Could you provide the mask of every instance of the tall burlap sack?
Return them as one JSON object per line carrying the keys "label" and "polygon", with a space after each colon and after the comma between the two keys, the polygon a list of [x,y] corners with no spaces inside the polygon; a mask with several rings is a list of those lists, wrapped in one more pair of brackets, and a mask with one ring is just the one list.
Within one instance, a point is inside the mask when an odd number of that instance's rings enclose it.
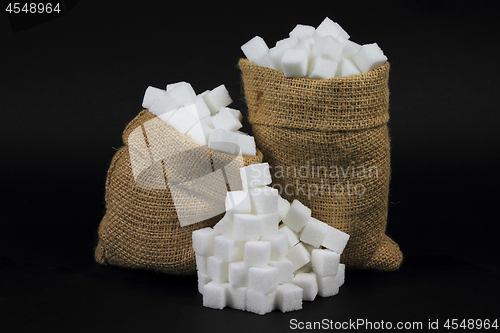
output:
{"label": "tall burlap sack", "polygon": [[301,78],[286,78],[282,72],[256,65],[245,59],[240,59],[239,64],[242,74],[243,87],[253,133],[257,146],[262,152],[265,160],[270,164],[274,187],[281,191],[282,196],[290,200],[298,199],[311,209],[314,217],[351,235],[341,260],[350,268],[390,271],[398,269],[402,261],[402,254],[397,244],[385,234],[387,220],[390,171],[390,143],[387,126],[389,97],[388,80],[390,66],[388,62],[381,66],[366,73],[348,77],[320,80]]}
{"label": "tall burlap sack", "polygon": [[[240,158],[201,146],[172,128],[147,110],[143,110],[129,123],[123,133],[124,145],[116,153],[108,170],[105,188],[106,213],[99,225],[98,234],[98,243],[95,249],[95,260],[101,264],[136,269],[150,270],[173,274],[194,274],[196,270],[195,255],[192,249],[192,231],[206,227],[212,227],[222,218],[223,214],[210,217],[198,223],[182,226],[178,214],[202,213],[210,210],[215,197],[223,205],[225,193],[228,188],[225,181],[206,184],[200,190],[201,182],[193,182],[197,189],[176,187],[177,200],[174,200],[171,190],[176,183],[182,182],[188,171],[190,176],[204,176],[207,170],[202,167],[204,163],[211,171],[226,167],[226,180],[231,178],[230,172],[237,173],[240,166],[262,162],[262,153],[258,150],[256,156]],[[169,144],[176,143],[184,150],[177,157],[174,153],[162,161],[142,170],[140,177],[134,177],[134,165],[137,156],[147,154],[155,135],[154,128],[160,128],[162,137],[169,137]],[[133,136],[136,143],[139,136],[147,145],[143,149],[131,149],[130,141]],[[213,188],[224,188],[215,194]]]}

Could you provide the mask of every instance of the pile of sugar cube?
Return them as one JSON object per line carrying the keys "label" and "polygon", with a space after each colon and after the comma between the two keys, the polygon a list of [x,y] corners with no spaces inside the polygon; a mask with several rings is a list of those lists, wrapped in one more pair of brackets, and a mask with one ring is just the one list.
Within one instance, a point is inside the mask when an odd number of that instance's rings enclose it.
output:
{"label": "pile of sugar cube", "polygon": [[150,86],[146,90],[143,100],[142,106],[180,132],[193,140],[200,145],[204,145],[210,148],[236,155],[241,151],[242,155],[249,156],[256,156],[256,150],[254,137],[240,131],[242,116],[241,111],[227,107],[232,100],[225,86],[221,85],[197,95],[189,82],[180,82],[167,85],[165,90]]}
{"label": "pile of sugar cube", "polygon": [[286,77],[305,77],[313,79],[326,79],[354,75],[366,72],[383,64],[387,61],[387,57],[376,43],[361,45],[349,40],[350,36],[340,25],[327,17],[316,29],[312,26],[299,24],[289,33],[289,37],[278,41],[270,50],[262,37],[256,36],[240,47],[248,60],[258,65],[282,71]]}
{"label": "pile of sugar cube", "polygon": [[241,167],[242,190],[228,192],[226,199],[226,215],[212,228],[208,227],[192,232],[192,241],[195,254],[198,279],[198,288],[203,297],[203,306],[220,310],[226,307],[252,312],[262,315],[277,309],[286,312],[302,309],[302,301],[313,301],[317,295],[324,297],[336,295],[344,282],[345,266],[340,263],[340,257],[349,239],[349,235],[312,217],[310,209],[297,200],[290,203],[279,195],[278,190],[269,186],[271,179],[268,162]]}

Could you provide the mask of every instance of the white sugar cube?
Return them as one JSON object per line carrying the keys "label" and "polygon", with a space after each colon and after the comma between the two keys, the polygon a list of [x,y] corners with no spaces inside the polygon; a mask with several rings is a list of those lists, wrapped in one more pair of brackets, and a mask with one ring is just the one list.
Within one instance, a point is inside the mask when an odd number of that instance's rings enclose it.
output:
{"label": "white sugar cube", "polygon": [[155,87],[149,86],[146,90],[143,99],[142,106],[147,109],[149,109],[153,104],[157,97],[163,94],[165,94],[165,90],[160,89]]}
{"label": "white sugar cube", "polygon": [[273,63],[274,67],[276,70],[283,71],[282,64],[282,58],[286,50],[287,50],[297,45],[299,41],[295,38],[289,37],[291,38],[286,38],[277,42],[275,47],[274,47],[269,50],[269,54]]}
{"label": "white sugar cube", "polygon": [[210,132],[208,143],[209,148],[228,153],[234,155],[238,155],[240,151],[238,144],[238,134],[224,129],[215,129]]}
{"label": "white sugar cube", "polygon": [[173,110],[168,112],[162,113],[156,116],[165,122],[169,122],[168,121],[177,111],[177,109]]}
{"label": "white sugar cube", "polygon": [[315,249],[321,248],[319,246],[317,247],[311,245],[306,243],[302,242],[303,245],[310,254],[312,254],[312,251]]}
{"label": "white sugar cube", "polygon": [[340,288],[344,284],[345,280],[345,264],[339,264],[338,271],[336,275],[335,274],[336,282]]}
{"label": "white sugar cube", "polygon": [[[200,125],[202,130],[205,137],[206,145],[208,145],[208,142],[210,134],[213,129],[206,123],[208,122],[204,122],[203,119],[201,120],[200,121]],[[204,119],[206,119],[210,118],[208,117]]]}
{"label": "white sugar cube", "polygon": [[225,107],[233,102],[226,87],[222,84],[208,92],[202,96],[206,104],[210,110],[212,115],[214,115],[219,111],[221,107]]}
{"label": "white sugar cube", "polygon": [[247,288],[246,287],[236,288],[229,285],[226,290],[227,290],[227,307],[229,307],[235,309],[244,311],[246,308],[246,298]]}
{"label": "white sugar cube", "polygon": [[207,267],[207,257],[196,253],[195,256],[195,258],[197,273],[206,275],[208,274]]}
{"label": "white sugar cube", "polygon": [[288,283],[292,282],[293,278],[293,264],[290,260],[286,258],[282,258],[282,259],[277,261],[273,260],[272,259],[269,263],[269,267],[270,266],[278,268],[278,283],[281,284]]}
{"label": "white sugar cube", "polygon": [[190,114],[191,116],[199,121],[201,118],[199,113],[198,115],[198,109],[197,111],[196,105],[197,104],[194,103],[190,104],[183,106],[184,111]]}
{"label": "white sugar cube", "polygon": [[217,114],[213,115],[211,119],[213,125],[215,129],[220,129],[218,128],[224,129],[230,131],[235,131],[241,128],[242,126],[241,122],[237,118],[234,112],[230,109],[226,107],[222,107]]}
{"label": "white sugar cube", "polygon": [[274,213],[264,214],[254,214],[257,215],[261,220],[261,237],[272,235],[276,234],[278,232],[279,218],[278,214],[279,213],[275,212]]}
{"label": "white sugar cube", "polygon": [[186,82],[179,82],[165,93],[170,98],[171,98],[180,105],[182,106],[194,103],[196,98],[196,94],[194,90],[190,84]]}
{"label": "white sugar cube", "polygon": [[302,230],[300,236],[300,240],[305,243],[309,244],[317,248],[321,245],[328,231],[328,225],[316,219],[311,217],[306,224]]}
{"label": "white sugar cube", "polygon": [[270,49],[269,51],[269,55],[273,63],[273,66],[276,70],[283,71],[281,63],[283,55],[286,50],[290,48],[290,47],[285,44],[285,45],[276,46]]}
{"label": "white sugar cube", "polygon": [[214,129],[214,127],[211,120],[213,118],[210,116],[202,119],[200,120],[205,123],[209,128]]}
{"label": "white sugar cube", "polygon": [[339,64],[337,68],[336,77],[341,77],[354,75],[361,74],[361,72],[355,64],[350,60],[346,58],[343,58]]}
{"label": "white sugar cube", "polygon": [[313,57],[317,57],[322,55],[334,60],[338,63],[341,59],[342,53],[344,46],[340,41],[331,36],[321,37],[316,39],[313,47],[311,53]]}
{"label": "white sugar cube", "polygon": [[240,168],[240,174],[243,188],[249,188],[261,186],[265,186],[271,184],[272,181],[269,169],[269,165],[267,162],[265,163],[252,164],[248,166]]}
{"label": "white sugar cube", "polygon": [[300,232],[305,225],[309,220],[311,216],[311,210],[300,202],[299,200],[295,199],[291,204],[289,209],[287,213],[283,219],[283,222],[289,227],[295,231]]}
{"label": "white sugar cube", "polygon": [[186,105],[187,110],[194,116],[198,118],[198,119],[202,119],[210,116],[212,114],[211,113],[202,96],[197,96],[193,104]]}
{"label": "white sugar cube", "polygon": [[216,231],[209,227],[201,229],[192,232],[192,239],[193,249],[195,253],[204,256],[211,256],[215,253],[213,252],[214,246],[214,238],[220,234]]}
{"label": "white sugar cube", "polygon": [[318,293],[318,286],[317,281],[316,274],[312,273],[301,273],[296,275],[293,279],[293,284],[298,286],[303,289],[303,300],[308,301],[313,301]]}
{"label": "white sugar cube", "polygon": [[245,307],[247,311],[261,315],[271,312],[275,309],[276,290],[273,291],[267,294],[262,293],[248,288],[246,296],[246,305]]}
{"label": "white sugar cube", "polygon": [[181,134],[185,134],[200,120],[190,114],[184,107],[180,107],[166,122],[175,129]]}
{"label": "white sugar cube", "polygon": [[213,281],[217,282],[222,283],[228,282],[228,262],[226,262],[214,256],[209,256],[207,259],[207,274],[212,280]]}
{"label": "white sugar cube", "polygon": [[302,48],[298,47],[294,47],[285,51],[282,58],[282,67],[285,77],[305,77],[307,73],[308,67],[308,51]]}
{"label": "white sugar cube", "polygon": [[213,229],[217,231],[218,233],[223,234],[228,234],[232,233],[233,223],[233,213],[229,212],[226,212],[226,213],[218,223],[214,225]]}
{"label": "white sugar cube", "polygon": [[212,281],[203,286],[203,306],[210,308],[217,309],[223,309],[227,304],[227,296],[226,298],[227,291],[226,291],[228,284],[226,283],[219,283]]}
{"label": "white sugar cube", "polygon": [[248,284],[248,288],[262,293],[267,294],[275,290],[278,286],[278,275],[279,271],[277,267],[267,266],[263,267],[249,267]]}
{"label": "white sugar cube", "polygon": [[288,244],[288,248],[290,248],[299,243],[298,233],[291,229],[287,226],[284,224],[280,226],[278,232],[283,234],[287,236]]}
{"label": "white sugar cube", "polygon": [[[231,108],[226,108],[229,109],[231,111],[238,120],[239,121],[241,122],[243,118],[242,112],[239,110]],[[239,132],[238,130],[237,132]]]}
{"label": "white sugar cube", "polygon": [[299,42],[299,40],[295,37],[288,37],[277,41],[275,45],[275,46],[280,47],[285,46],[286,48],[290,48],[296,46]]}
{"label": "white sugar cube", "polygon": [[305,25],[297,24],[291,32],[290,30],[289,36],[292,38],[296,38],[299,42],[302,40],[312,36],[315,32],[315,28],[311,26],[307,25]]}
{"label": "white sugar cube", "polygon": [[[259,214],[267,214],[275,212],[277,213],[278,201],[279,194],[278,190],[268,186],[256,186],[258,187],[253,187],[248,190],[252,206],[252,212]],[[279,215],[277,215],[278,223],[279,221]]]}
{"label": "white sugar cube", "polygon": [[233,219],[233,225],[232,236],[237,240],[258,240],[260,237],[261,222],[260,218],[255,215],[249,214],[234,214]]}
{"label": "white sugar cube", "polygon": [[[276,233],[271,235],[261,237],[261,241],[266,241],[271,243],[271,255],[270,259],[274,261],[278,261],[284,259],[288,252],[288,236],[283,233]],[[275,230],[278,230],[277,226]]]}
{"label": "white sugar cube", "polygon": [[226,211],[230,211],[232,213],[240,213],[249,214],[252,208],[251,203],[251,199],[248,190],[241,190],[239,191],[230,191],[226,193],[225,207]]}
{"label": "white sugar cube", "polygon": [[271,252],[271,243],[266,241],[261,241],[255,240],[257,241],[247,241],[244,246],[244,257],[243,261],[247,266],[254,267],[263,267],[267,266],[270,260]]}
{"label": "white sugar cube", "polygon": [[167,84],[166,89],[166,91],[168,91],[177,86],[182,84],[186,84],[188,82],[184,81],[181,81],[179,82]]}
{"label": "white sugar cube", "polygon": [[249,266],[245,265],[243,261],[238,261],[240,262],[235,262],[229,263],[228,268],[228,280],[230,285],[235,288],[246,287],[248,286],[248,274]]}
{"label": "white sugar cube", "polygon": [[330,226],[329,225],[325,238],[321,244],[322,246],[331,250],[341,255],[350,237],[348,234]]}
{"label": "white sugar cube", "polygon": [[327,276],[323,276],[317,275],[318,293],[319,296],[324,297],[328,297],[332,296],[337,295],[339,291],[339,287],[337,283],[336,282],[336,277],[331,275]]}
{"label": "white sugar cube", "polygon": [[352,60],[356,65],[362,72],[366,72],[379,66],[384,64],[387,60],[387,58],[383,52],[377,44],[378,43],[368,44],[362,45],[358,52],[352,57]]}
{"label": "white sugar cube", "polygon": [[211,281],[211,279],[208,275],[198,272],[197,276],[198,288],[199,293],[203,295],[204,286]]}
{"label": "white sugar cube", "polygon": [[294,48],[294,49],[299,48],[303,49],[307,51],[308,61],[310,60],[312,53],[312,49],[315,42],[314,38],[310,37],[305,39],[304,39],[297,44]]}
{"label": "white sugar cube", "polygon": [[341,36],[339,38],[338,36],[338,41],[342,43],[344,46],[342,53],[342,58],[352,59],[353,56],[358,52],[361,47],[362,46],[350,40],[346,39]]}
{"label": "white sugar cube", "polygon": [[337,274],[340,262],[340,255],[330,250],[324,249],[316,249],[312,251],[311,260],[313,269],[317,274],[322,276],[333,275]]}
{"label": "white sugar cube", "polygon": [[166,94],[164,93],[160,93],[153,103],[149,109],[149,111],[157,116],[176,110],[181,106]]}
{"label": "white sugar cube", "polygon": [[349,39],[350,37],[344,29],[337,23],[326,17],[316,29],[314,33],[314,37],[332,36],[336,38],[340,36],[346,39]]}
{"label": "white sugar cube", "polygon": [[332,276],[323,276],[317,275],[318,289],[318,295],[322,297],[329,297],[338,294],[339,288],[343,285],[345,277],[345,265],[340,263],[337,274]]}
{"label": "white sugar cube", "polygon": [[202,97],[208,93],[209,92],[211,91],[209,90],[205,90],[205,91],[197,95],[197,97]]}
{"label": "white sugar cube", "polygon": [[310,262],[311,255],[309,253],[300,242],[299,242],[288,250],[286,257],[288,259],[292,262],[293,266],[293,270],[295,271],[309,262]]}
{"label": "white sugar cube", "polygon": [[278,201],[278,212],[280,219],[281,222],[287,213],[290,207],[290,205],[289,201],[279,196]]}
{"label": "white sugar cube", "polygon": [[285,284],[279,285],[276,291],[276,308],[283,312],[283,313],[302,309],[303,289],[300,287],[291,283],[287,283]]}
{"label": "white sugar cube", "polygon": [[233,239],[231,235],[226,234],[224,235],[216,236],[214,239],[214,256],[217,258],[227,262],[233,262],[243,260],[244,246],[244,241],[240,241]]}
{"label": "white sugar cube", "polygon": [[[203,123],[199,120],[193,127],[187,131],[185,135],[192,139],[192,140],[200,145],[202,145],[206,146],[207,144],[207,138],[205,134],[205,130],[210,132],[210,130],[207,125]],[[204,126],[206,126],[205,128],[204,130]]]}
{"label": "white sugar cube", "polygon": [[308,71],[307,77],[314,79],[329,79],[335,77],[337,69],[338,63],[334,60],[322,55],[315,57],[311,62]]}
{"label": "white sugar cube", "polygon": [[301,273],[309,273],[313,272],[312,263],[309,261],[308,263],[298,269],[293,272],[294,276]]}
{"label": "white sugar cube", "polygon": [[265,41],[261,37],[257,36],[255,36],[243,45],[242,44],[241,49],[249,61],[254,62],[265,55],[269,50],[269,49]]}
{"label": "white sugar cube", "polygon": [[237,136],[238,135],[237,139],[237,143],[239,147],[242,154],[242,155],[247,156],[255,156],[256,154],[256,146],[255,141],[253,136],[242,134],[236,132]]}

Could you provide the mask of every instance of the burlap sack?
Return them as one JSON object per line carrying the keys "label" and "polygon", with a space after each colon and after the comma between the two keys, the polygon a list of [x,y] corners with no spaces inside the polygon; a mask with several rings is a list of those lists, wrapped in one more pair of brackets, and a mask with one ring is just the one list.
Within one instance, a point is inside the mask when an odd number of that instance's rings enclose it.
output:
{"label": "burlap sack", "polygon": [[[195,143],[144,109],[139,115],[128,124],[123,134],[124,146],[119,149],[112,160],[106,179],[106,213],[99,226],[97,246],[95,250],[95,259],[98,263],[136,269],[142,269],[174,274],[195,274],[195,255],[192,249],[192,232],[200,228],[211,227],[221,219],[222,213],[216,216],[210,215],[215,205],[219,208],[224,205],[225,193],[229,190],[237,190],[238,184],[234,182],[235,176],[239,177],[239,167],[263,161],[260,150],[255,157],[240,157],[212,150]],[[180,216],[189,218],[197,214],[202,216],[207,211],[207,218],[197,223],[181,226]],[[169,157],[157,156],[159,152],[152,149],[154,141],[160,149],[169,148]],[[158,162],[147,165],[139,165],[147,154]],[[207,174],[214,176],[207,181]],[[143,147],[136,142],[145,142]],[[173,144],[178,146],[172,151]],[[132,147],[132,141],[137,143]]]}
{"label": "burlap sack", "polygon": [[316,80],[304,78],[285,78],[282,72],[258,66],[242,58],[239,62],[249,118],[257,146],[262,152],[265,160],[270,164],[274,187],[280,190],[282,196],[290,200],[296,198],[311,208],[313,217],[352,235],[342,257],[346,267],[387,271],[398,269],[402,261],[402,254],[397,244],[385,234],[387,219],[390,170],[390,142],[387,129],[389,94],[388,86],[389,62],[364,74],[324,80]]}

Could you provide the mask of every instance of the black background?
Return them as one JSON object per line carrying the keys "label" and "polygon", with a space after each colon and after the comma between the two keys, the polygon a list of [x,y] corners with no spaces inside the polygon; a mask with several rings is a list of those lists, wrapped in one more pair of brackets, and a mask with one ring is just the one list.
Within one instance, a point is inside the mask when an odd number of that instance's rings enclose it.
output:
{"label": "black background", "polygon": [[[5,12],[0,14],[1,66],[0,84],[1,118],[1,139],[0,324],[8,332],[36,332],[48,329],[64,332],[89,331],[131,332],[229,329],[285,331],[292,317],[301,321],[328,320],[417,321],[440,320],[440,325],[448,318],[499,318],[500,264],[498,256],[498,155],[500,118],[498,104],[498,33],[500,26],[494,1],[469,1],[339,1],[296,3],[158,1],[153,4],[135,1],[72,1],[66,12],[52,20],[24,30],[12,25]],[[139,111],[146,86],[162,87],[177,81],[189,81],[198,93],[225,83],[234,101],[232,107],[245,111],[237,61],[243,55],[239,47],[255,35],[262,36],[271,47],[298,23],[316,26],[327,16],[340,23],[356,43],[377,42],[391,62],[390,87],[390,123],[392,171],[388,232],[399,244],[406,258],[398,273],[348,272],[339,296],[304,303],[304,310],[287,314],[276,312],[263,316],[229,309],[219,311],[203,308],[194,277],[180,277],[101,266],[93,261],[98,225],[104,213],[104,183],[110,160],[121,143],[121,131]]]}

